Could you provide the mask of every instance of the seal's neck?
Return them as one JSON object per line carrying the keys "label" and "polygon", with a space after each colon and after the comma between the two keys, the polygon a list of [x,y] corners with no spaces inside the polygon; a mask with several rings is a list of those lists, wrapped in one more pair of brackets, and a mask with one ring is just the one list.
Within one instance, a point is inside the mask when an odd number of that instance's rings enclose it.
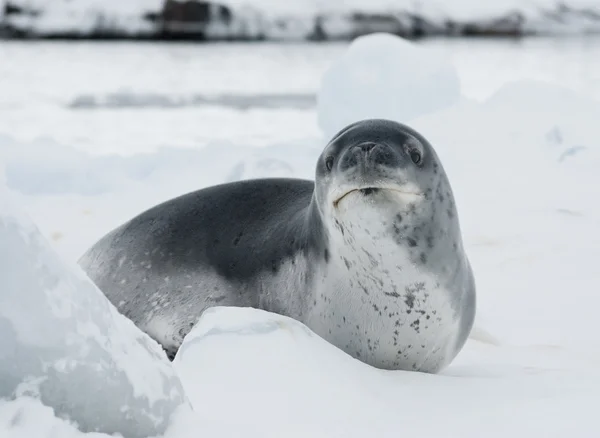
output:
{"label": "seal's neck", "polygon": [[[370,270],[386,276],[389,272],[401,270],[414,270],[416,275],[436,277],[442,282],[451,277],[462,259],[456,255],[462,251],[462,243],[457,217],[440,220],[435,216],[430,220],[419,223],[412,218],[396,213],[385,214],[375,209],[366,208],[364,209],[354,209],[341,217],[332,217],[328,229],[333,263],[338,263],[342,268],[354,260],[359,266],[368,266],[369,270],[365,271],[364,275],[371,276]],[[354,275],[363,275],[358,272]]]}

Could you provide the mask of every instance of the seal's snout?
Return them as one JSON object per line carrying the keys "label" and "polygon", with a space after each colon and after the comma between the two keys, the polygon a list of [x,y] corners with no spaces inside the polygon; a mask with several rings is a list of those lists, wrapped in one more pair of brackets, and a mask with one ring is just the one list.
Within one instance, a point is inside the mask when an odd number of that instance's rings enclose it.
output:
{"label": "seal's snout", "polygon": [[361,149],[363,152],[367,154],[374,149],[377,145],[377,143],[367,142],[360,144],[353,147],[356,148]]}
{"label": "seal's snout", "polygon": [[341,171],[346,171],[357,167],[370,168],[379,165],[392,166],[396,165],[398,159],[395,155],[391,147],[384,143],[374,142],[364,142],[350,146],[341,157],[339,166]]}

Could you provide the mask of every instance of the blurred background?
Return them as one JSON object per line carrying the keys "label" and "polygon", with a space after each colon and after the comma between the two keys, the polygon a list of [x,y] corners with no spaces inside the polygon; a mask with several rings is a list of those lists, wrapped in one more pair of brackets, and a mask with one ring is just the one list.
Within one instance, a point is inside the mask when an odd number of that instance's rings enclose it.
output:
{"label": "blurred background", "polygon": [[[465,98],[486,99],[508,80],[533,79],[559,84],[598,99],[600,91],[600,1],[572,0],[568,2],[501,0],[482,2],[475,0],[358,0],[336,1],[314,0],[224,0],[219,2],[158,0],[0,0],[0,133],[22,142],[46,137],[90,153],[129,153],[154,151],[162,146],[200,148],[223,140],[257,147],[281,140],[300,139],[318,132],[315,115],[316,95],[322,75],[355,37],[373,32],[389,32],[412,40],[433,56],[451,56],[457,70]],[[303,129],[288,129],[291,124]]]}

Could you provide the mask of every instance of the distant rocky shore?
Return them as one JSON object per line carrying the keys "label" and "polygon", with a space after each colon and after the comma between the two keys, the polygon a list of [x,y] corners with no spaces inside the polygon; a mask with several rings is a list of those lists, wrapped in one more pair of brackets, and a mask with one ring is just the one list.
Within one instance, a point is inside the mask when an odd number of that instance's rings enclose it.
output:
{"label": "distant rocky shore", "polygon": [[224,0],[220,2],[160,0],[107,0],[102,3],[85,0],[56,0],[49,2],[22,0],[0,0],[0,34],[3,38],[44,39],[105,39],[198,40],[210,41],[227,40],[250,41],[272,40],[311,41],[350,40],[361,35],[383,31],[409,38],[432,36],[482,36],[515,37],[527,35],[558,34],[587,34],[600,33],[600,5],[588,7],[573,7],[563,3],[548,3],[548,7],[528,8],[524,10],[493,8],[488,13],[466,14],[453,14],[450,1],[446,11],[428,10],[426,1],[421,7],[404,8],[400,0],[398,10],[390,10],[387,1],[378,11],[377,2],[370,3],[362,10],[345,10],[337,6],[328,10],[316,10],[308,7],[299,14],[298,0],[288,0],[297,6],[287,11],[279,5],[276,10],[266,10],[265,6],[256,6],[250,1],[246,4]]}

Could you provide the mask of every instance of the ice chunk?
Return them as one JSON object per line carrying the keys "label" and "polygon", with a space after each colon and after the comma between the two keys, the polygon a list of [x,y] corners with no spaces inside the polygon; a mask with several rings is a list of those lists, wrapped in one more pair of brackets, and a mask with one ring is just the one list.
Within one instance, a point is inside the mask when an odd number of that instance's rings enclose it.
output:
{"label": "ice chunk", "polygon": [[323,77],[318,94],[318,124],[327,137],[334,134],[345,126],[358,120],[368,118],[385,118],[404,122],[449,106],[460,98],[460,86],[457,73],[452,63],[444,58],[433,57],[430,53],[401,38],[390,34],[377,33],[355,39],[340,59],[333,64]]}
{"label": "ice chunk", "polygon": [[0,334],[0,398],[13,398],[23,396],[39,397],[43,404],[54,409],[57,415],[66,417],[77,424],[82,432],[120,433],[127,437],[144,437],[156,435],[165,431],[171,415],[179,408],[184,409],[188,406],[181,383],[160,347],[118,312],[77,266],[68,265],[57,256],[26,215],[20,213],[7,191],[0,186]]}

